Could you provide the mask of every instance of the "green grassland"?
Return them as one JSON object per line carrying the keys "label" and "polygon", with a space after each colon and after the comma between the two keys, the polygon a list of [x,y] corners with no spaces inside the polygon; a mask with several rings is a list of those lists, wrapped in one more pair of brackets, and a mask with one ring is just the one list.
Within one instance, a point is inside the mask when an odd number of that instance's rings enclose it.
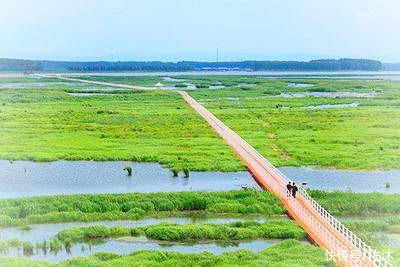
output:
{"label": "green grassland", "polygon": [[59,79],[55,78],[40,78],[34,77],[24,76],[22,77],[0,77],[0,84],[5,83],[36,83],[41,82],[39,83],[48,82],[61,82]]}
{"label": "green grassland", "polygon": [[219,170],[228,171],[244,169],[241,163],[230,149],[202,120],[194,111],[190,109],[176,93],[165,91],[129,91],[122,94],[113,94],[105,96],[96,96],[87,98],[70,96],[60,87],[1,89],[0,100],[0,158],[13,160],[22,159],[38,161],[49,161],[61,159],[72,160],[126,160],[159,162],[167,167],[188,168],[195,170]]}
{"label": "green grassland", "polygon": [[[196,113],[188,107],[177,93],[172,91],[110,91],[105,95],[82,97],[71,96],[66,92],[85,92],[83,87],[59,86],[0,89],[0,159],[47,161],[62,159],[73,160],[125,160],[158,162],[169,168],[188,168],[192,170],[212,170],[227,171],[244,170],[244,167],[234,154]],[[230,127],[238,133],[277,166],[297,166],[310,165],[333,168],[366,170],[397,168],[400,163],[400,83],[383,81],[281,80],[266,80],[261,78],[244,76],[189,76],[184,78],[190,83],[225,84],[228,88],[217,90],[202,89],[189,91],[191,95],[201,102]],[[292,98],[270,97],[281,93],[314,91],[323,92],[339,92],[378,93],[377,98],[322,98],[312,97]],[[89,79],[140,85],[147,85],[161,81],[162,77],[91,77]],[[354,103],[360,103],[359,107],[318,110],[301,108],[312,105]],[[302,82],[313,83],[314,87],[302,88],[287,87],[288,82]],[[94,93],[101,93],[99,87],[87,86]],[[237,86],[240,84],[255,84],[252,88]]]}
{"label": "green grassland", "polygon": [[[244,90],[240,88],[234,88],[215,91],[209,90],[197,90],[189,93],[202,103],[219,118],[239,134],[276,165],[281,166],[305,166],[310,165],[341,169],[357,169],[362,170],[398,168],[400,160],[400,83],[388,82],[330,81],[311,81],[316,83],[315,87],[305,88],[283,88],[284,81],[271,81],[271,86],[264,85]],[[270,93],[310,91],[337,92],[351,92],[366,93],[374,91],[381,95],[373,99],[349,98],[320,98],[314,97],[292,98],[266,98]],[[360,107],[352,108],[342,108],[319,110],[298,108],[326,104],[341,104],[358,102]]]}
{"label": "green grassland", "polygon": [[285,210],[277,198],[270,193],[249,190],[245,191],[210,192],[153,193],[110,194],[98,195],[68,195],[44,197],[23,198],[6,200],[0,200],[0,226],[27,224],[28,223],[50,223],[76,221],[113,220],[124,219],[134,219],[145,216],[150,216],[159,215],[165,213],[188,212],[205,212],[211,214],[231,213],[244,214],[281,215],[285,214]]}

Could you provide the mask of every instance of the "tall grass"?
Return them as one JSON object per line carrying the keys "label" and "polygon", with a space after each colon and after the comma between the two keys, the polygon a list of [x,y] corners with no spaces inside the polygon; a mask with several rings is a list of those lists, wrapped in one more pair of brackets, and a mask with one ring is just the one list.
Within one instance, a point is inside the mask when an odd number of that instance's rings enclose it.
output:
{"label": "tall grass", "polygon": [[[32,223],[47,223],[81,221],[115,220],[122,219],[136,219],[146,216],[175,212],[198,211],[209,213],[229,213],[275,215],[285,214],[285,210],[277,198],[268,192],[247,190],[239,191],[217,192],[189,192],[155,193],[110,194],[88,195],[70,195],[43,197],[22,198],[18,199],[0,200],[0,226],[21,225]],[[334,215],[343,216],[356,215],[363,216],[386,215],[400,215],[400,198],[398,194],[360,193],[309,191],[313,198]]]}
{"label": "tall grass", "polygon": [[329,192],[317,190],[311,190],[309,194],[323,206],[327,208],[332,214],[341,216],[356,215],[362,215],[366,216],[383,214],[392,215],[396,215],[400,214],[400,194],[365,193],[332,192]]}
{"label": "tall grass", "polygon": [[305,232],[294,222],[290,221],[273,221],[265,223],[260,223],[249,221],[224,225],[214,224],[192,225],[184,225],[165,223],[143,227],[126,227],[120,226],[108,227],[99,225],[86,227],[75,227],[63,230],[57,234],[57,239],[66,244],[70,245],[79,242],[88,241],[94,239],[101,239],[113,237],[146,235],[145,236],[150,239],[169,241],[189,241],[212,240],[251,240],[259,238],[272,239],[293,239],[304,240],[306,236]]}
{"label": "tall grass", "polygon": [[259,238],[276,239],[305,239],[305,233],[296,223],[289,221],[272,221],[267,223],[247,222],[243,223],[241,222],[228,225],[216,225],[212,224],[200,225],[184,225],[164,224],[148,226],[144,230],[145,234],[148,238],[160,240],[179,241],[202,240],[247,240]]}
{"label": "tall grass", "polygon": [[128,176],[131,176],[132,174],[132,170],[133,170],[131,166],[126,166],[122,169],[126,171],[127,171]]}
{"label": "tall grass", "polygon": [[152,215],[164,212],[187,211],[201,211],[213,213],[238,213],[247,214],[254,213],[267,215],[284,214],[285,210],[277,198],[270,193],[254,191],[207,192],[150,193],[113,194],[93,195],[69,195],[45,197],[38,197],[4,200],[0,200],[0,226],[34,223],[78,221],[108,220],[125,219],[136,219],[146,215]]}
{"label": "tall grass", "polygon": [[120,226],[108,227],[100,225],[94,225],[96,226],[82,227],[75,227],[67,229],[62,231],[57,234],[57,239],[68,246],[78,242],[81,242],[93,239],[98,239],[103,238],[125,236],[133,235],[139,232],[138,228],[132,228]]}

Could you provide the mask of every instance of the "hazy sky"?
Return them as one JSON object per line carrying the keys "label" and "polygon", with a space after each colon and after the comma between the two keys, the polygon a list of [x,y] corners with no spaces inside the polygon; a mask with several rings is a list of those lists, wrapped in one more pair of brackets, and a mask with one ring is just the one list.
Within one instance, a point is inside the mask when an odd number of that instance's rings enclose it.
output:
{"label": "hazy sky", "polygon": [[274,59],[301,59],[351,57],[373,58],[389,62],[400,62],[400,0],[201,0],[32,0],[0,0],[0,57],[63,60],[153,60],[171,61],[186,60],[215,60],[217,47],[219,50],[220,60],[230,60],[253,59],[261,60]]}

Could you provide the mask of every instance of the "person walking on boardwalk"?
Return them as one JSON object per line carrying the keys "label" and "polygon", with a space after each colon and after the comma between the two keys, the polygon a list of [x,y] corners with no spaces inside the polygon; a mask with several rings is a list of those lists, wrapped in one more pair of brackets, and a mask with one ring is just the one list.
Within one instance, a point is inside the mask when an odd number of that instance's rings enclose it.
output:
{"label": "person walking on boardwalk", "polygon": [[289,198],[292,194],[292,191],[293,187],[290,181],[289,182],[286,187],[287,187],[288,193],[287,194]]}
{"label": "person walking on boardwalk", "polygon": [[296,196],[296,192],[297,194],[298,189],[297,185],[293,182],[292,189],[292,195],[295,199]]}

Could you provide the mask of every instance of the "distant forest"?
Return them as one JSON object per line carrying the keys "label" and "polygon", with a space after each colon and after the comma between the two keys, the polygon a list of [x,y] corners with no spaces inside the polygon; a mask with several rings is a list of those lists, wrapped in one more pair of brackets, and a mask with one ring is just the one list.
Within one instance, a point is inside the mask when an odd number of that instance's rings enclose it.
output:
{"label": "distant forest", "polygon": [[100,71],[196,71],[219,70],[223,71],[234,70],[257,71],[369,71],[390,70],[395,67],[400,67],[399,64],[383,64],[379,61],[364,59],[324,59],[307,61],[258,61],[218,62],[207,62],[185,61],[176,62],[144,61],[125,61],[111,62],[107,61],[85,62],[61,61],[30,60],[12,59],[0,59],[0,71],[23,71],[27,72],[42,71],[72,71],[77,72]]}
{"label": "distant forest", "polygon": [[400,71],[400,63],[383,63],[383,70],[392,71]]}

